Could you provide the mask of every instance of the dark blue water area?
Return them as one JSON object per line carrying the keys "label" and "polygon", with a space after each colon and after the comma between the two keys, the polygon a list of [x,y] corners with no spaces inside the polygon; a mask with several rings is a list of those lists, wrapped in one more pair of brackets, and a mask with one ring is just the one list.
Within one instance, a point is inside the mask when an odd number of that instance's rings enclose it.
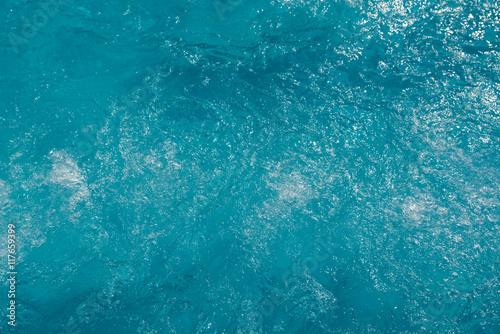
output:
{"label": "dark blue water area", "polygon": [[[0,5],[0,175],[1,259],[0,326],[2,333],[380,333],[500,333],[500,5],[499,1],[355,0],[322,1],[294,0],[92,1],[86,0],[4,1]],[[16,225],[16,328],[8,324],[7,223]]]}

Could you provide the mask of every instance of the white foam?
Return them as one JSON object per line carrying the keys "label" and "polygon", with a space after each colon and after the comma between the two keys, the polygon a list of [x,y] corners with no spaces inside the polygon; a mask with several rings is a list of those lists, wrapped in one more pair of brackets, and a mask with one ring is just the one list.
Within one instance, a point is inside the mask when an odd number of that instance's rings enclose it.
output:
{"label": "white foam", "polygon": [[53,167],[48,177],[48,182],[57,184],[65,188],[73,191],[69,201],[71,208],[74,208],[77,203],[87,200],[90,195],[84,176],[74,160],[69,156],[65,150],[58,151],[51,151],[50,157],[53,162]]}

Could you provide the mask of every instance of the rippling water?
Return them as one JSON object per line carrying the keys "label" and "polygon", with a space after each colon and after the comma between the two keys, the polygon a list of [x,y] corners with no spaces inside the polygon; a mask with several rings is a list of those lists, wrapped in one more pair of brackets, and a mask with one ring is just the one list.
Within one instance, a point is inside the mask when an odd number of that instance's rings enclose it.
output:
{"label": "rippling water", "polygon": [[[500,5],[498,1],[471,1],[271,0],[118,1],[60,0],[38,2],[6,0],[0,6],[3,17],[0,33],[0,213],[2,220],[1,275],[6,278],[6,223],[17,223],[18,249],[17,333],[500,333],[500,202]],[[2,332],[8,333],[6,285],[0,293]]]}

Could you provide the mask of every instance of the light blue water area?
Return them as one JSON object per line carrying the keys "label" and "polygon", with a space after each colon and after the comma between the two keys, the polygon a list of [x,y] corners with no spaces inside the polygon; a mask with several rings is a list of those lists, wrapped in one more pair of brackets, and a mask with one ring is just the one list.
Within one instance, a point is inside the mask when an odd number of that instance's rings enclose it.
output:
{"label": "light blue water area", "polygon": [[[5,1],[0,4],[0,175],[1,255],[0,328],[7,333],[500,333],[500,169],[500,5],[498,1],[363,0],[295,0],[91,1],[87,0]],[[7,222],[17,224],[17,328],[7,324]]]}

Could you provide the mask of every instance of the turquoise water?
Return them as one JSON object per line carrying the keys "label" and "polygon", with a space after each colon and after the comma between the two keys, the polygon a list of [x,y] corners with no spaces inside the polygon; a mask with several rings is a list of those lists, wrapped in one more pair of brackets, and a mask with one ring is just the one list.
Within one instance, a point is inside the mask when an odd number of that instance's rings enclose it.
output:
{"label": "turquoise water", "polygon": [[[356,0],[321,1],[277,0],[110,1],[60,0],[38,2],[5,0],[0,5],[3,21],[0,27],[0,212],[2,224],[0,314],[1,333],[486,333],[500,333],[500,100],[500,5],[498,1]],[[16,328],[7,324],[7,223],[16,223],[17,243]]]}

